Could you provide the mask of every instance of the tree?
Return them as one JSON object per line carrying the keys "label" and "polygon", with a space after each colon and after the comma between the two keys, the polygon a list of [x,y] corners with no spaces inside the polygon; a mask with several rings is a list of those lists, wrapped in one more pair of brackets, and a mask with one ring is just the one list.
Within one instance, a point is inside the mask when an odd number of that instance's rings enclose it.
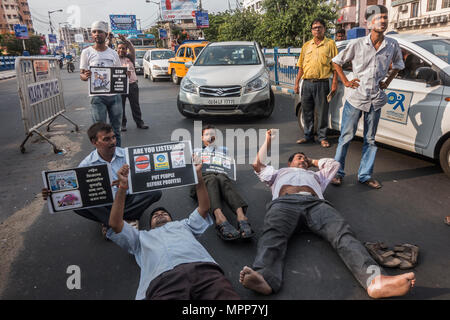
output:
{"label": "tree", "polygon": [[321,18],[328,22],[328,28],[332,27],[332,23],[337,17],[335,5],[329,3],[325,0],[264,0],[263,7],[266,12],[261,27],[258,31],[258,35],[263,45],[267,47],[287,47],[292,46],[297,47],[301,47],[303,43],[311,37],[311,30],[310,32],[311,22],[316,18]]}
{"label": "tree", "polygon": [[[16,39],[15,35],[9,34],[4,34],[0,39],[0,47],[6,47],[7,53],[9,55],[18,56],[22,55],[23,51],[23,41],[19,39]],[[40,46],[44,44],[39,36],[35,35],[30,35],[28,39],[24,40],[26,49],[32,55],[40,55]]]}

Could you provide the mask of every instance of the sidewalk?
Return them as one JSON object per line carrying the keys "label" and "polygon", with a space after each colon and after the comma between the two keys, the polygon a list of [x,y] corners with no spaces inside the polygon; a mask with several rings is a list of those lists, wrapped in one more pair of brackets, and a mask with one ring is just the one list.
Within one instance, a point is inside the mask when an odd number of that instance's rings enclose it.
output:
{"label": "sidewalk", "polygon": [[4,80],[16,77],[16,71],[13,69],[14,70],[0,71],[0,80]]}

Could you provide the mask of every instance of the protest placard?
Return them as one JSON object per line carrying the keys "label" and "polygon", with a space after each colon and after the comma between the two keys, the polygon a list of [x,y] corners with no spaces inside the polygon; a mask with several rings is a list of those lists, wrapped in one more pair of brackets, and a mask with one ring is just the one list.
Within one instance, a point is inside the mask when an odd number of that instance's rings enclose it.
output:
{"label": "protest placard", "polygon": [[120,94],[128,94],[128,84],[127,67],[90,67],[91,75],[89,79],[90,94],[93,95]]}
{"label": "protest placard", "polygon": [[228,176],[231,180],[236,180],[236,167],[234,158],[228,156],[222,153],[216,152],[205,152],[203,151],[200,155],[203,163],[202,168],[202,172],[206,173],[211,172],[218,173],[222,173]]}
{"label": "protest placard", "polygon": [[83,167],[70,169],[53,171],[43,171],[42,174],[45,187],[51,191],[51,195],[48,198],[49,209],[51,213],[76,209],[95,207],[109,205],[113,204],[113,193],[111,185],[112,179],[111,170],[108,163],[103,165]]}
{"label": "protest placard", "polygon": [[131,194],[150,191],[197,184],[197,177],[194,165],[192,163],[192,149],[190,141],[181,141],[179,142],[171,142],[140,146],[126,148],[126,152],[127,162],[130,167],[129,182],[129,190]]}

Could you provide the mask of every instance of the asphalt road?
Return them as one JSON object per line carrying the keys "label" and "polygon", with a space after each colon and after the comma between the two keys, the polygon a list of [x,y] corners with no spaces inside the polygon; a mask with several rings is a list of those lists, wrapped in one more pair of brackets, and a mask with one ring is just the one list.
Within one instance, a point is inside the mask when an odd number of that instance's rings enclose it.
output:
{"label": "asphalt road", "polygon": [[[2,168],[0,232],[10,236],[0,238],[0,249],[8,248],[11,263],[1,254],[0,299],[134,299],[139,282],[139,269],[132,256],[111,242],[102,239],[99,225],[70,212],[51,215],[38,194],[42,186],[41,171],[51,168],[66,168],[77,165],[92,149],[86,136],[86,130],[91,123],[86,84],[79,81],[78,75],[62,71],[68,116],[80,124],[80,132],[72,132],[73,127],[61,118],[48,135],[65,146],[66,154],[54,155],[52,147],[38,138],[26,144],[27,152],[21,155],[19,148],[24,136],[15,79],[0,82],[0,128],[0,163]],[[444,216],[450,213],[450,181],[433,161],[386,147],[379,147],[374,176],[383,182],[383,189],[371,190],[355,181],[363,142],[355,140],[350,147],[347,159],[347,175],[343,187],[329,186],[324,196],[346,217],[360,241],[383,241],[390,245],[405,243],[420,245],[419,265],[413,270],[417,277],[416,286],[405,299],[450,299],[450,256],[448,248],[450,241],[450,228],[443,223]],[[271,199],[270,190],[260,183],[248,165],[238,165],[236,187],[249,204],[248,217],[258,236],[252,240],[227,243],[218,238],[214,228],[209,228],[200,241],[222,267],[233,286],[243,299],[368,299],[366,294],[328,243],[314,235],[308,233],[295,235],[290,242],[286,259],[284,285],[279,293],[265,297],[250,292],[239,284],[239,271],[246,265],[251,266],[255,255],[257,239],[262,229],[266,205]],[[135,127],[128,107],[128,131],[122,134],[123,147],[169,141],[174,130],[181,127],[193,132],[194,123],[179,114],[176,107],[176,97],[179,87],[165,81],[153,83],[140,76],[139,81],[143,120],[151,126],[149,130],[140,130]],[[274,114],[267,120],[228,120],[212,121],[224,134],[226,129],[257,129],[280,128],[280,164],[284,165],[289,155],[300,149],[313,158],[334,157],[337,138],[331,139],[332,147],[324,150],[317,144],[300,147],[294,143],[301,133],[292,110],[293,98],[277,94]],[[188,188],[165,190],[159,204],[169,209],[178,220],[185,217],[197,206],[189,196]],[[81,268],[81,289],[69,290],[65,284],[69,276],[66,271],[72,264]],[[148,215],[144,214],[141,220],[141,227],[148,226]],[[234,215],[227,209],[226,214],[232,223],[237,224]],[[400,274],[401,270],[387,270],[391,274]]]}

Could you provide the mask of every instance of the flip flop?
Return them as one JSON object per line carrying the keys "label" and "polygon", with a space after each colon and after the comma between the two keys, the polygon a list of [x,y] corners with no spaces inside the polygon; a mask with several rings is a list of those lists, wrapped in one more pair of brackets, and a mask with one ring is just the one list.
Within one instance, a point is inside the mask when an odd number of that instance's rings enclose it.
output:
{"label": "flip flop", "polygon": [[239,229],[240,234],[242,239],[246,239],[251,238],[255,235],[255,233],[252,229],[248,221],[246,220],[240,220],[242,221],[238,221]]}
{"label": "flip flop", "polygon": [[418,257],[419,251],[419,247],[415,245],[409,244],[401,244],[403,245],[398,245],[394,246],[395,256],[401,260],[402,261],[400,265],[399,266],[400,269],[409,269],[415,267],[417,264]]}
{"label": "flip flop", "polygon": [[401,265],[402,261],[398,258],[395,257],[395,252],[392,250],[387,250],[387,246],[381,242],[373,243],[367,242],[364,244],[370,254],[374,259],[378,263],[384,267],[395,268]]}
{"label": "flip flop", "polygon": [[222,240],[227,241],[235,240],[240,238],[240,233],[227,221],[226,221],[221,224],[217,225],[216,226],[217,234]]}
{"label": "flip flop", "polygon": [[311,139],[302,138],[298,140],[297,139],[296,143],[299,144],[311,143],[315,141]]}

